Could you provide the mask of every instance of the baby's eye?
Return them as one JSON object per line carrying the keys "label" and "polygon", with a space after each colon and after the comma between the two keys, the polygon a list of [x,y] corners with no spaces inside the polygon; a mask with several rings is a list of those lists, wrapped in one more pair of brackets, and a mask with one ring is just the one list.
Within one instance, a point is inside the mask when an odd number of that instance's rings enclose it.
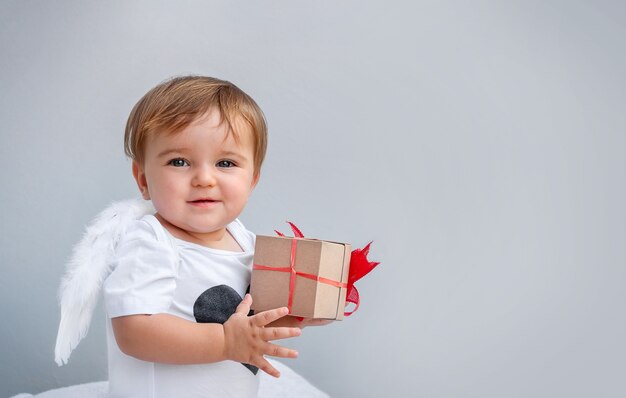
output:
{"label": "baby's eye", "polygon": [[229,160],[222,160],[217,163],[217,167],[224,168],[234,167],[235,166],[234,162],[233,162]]}
{"label": "baby's eye", "polygon": [[169,161],[168,164],[173,166],[176,167],[182,167],[189,166],[189,162],[188,162],[184,159],[180,158],[176,158]]}

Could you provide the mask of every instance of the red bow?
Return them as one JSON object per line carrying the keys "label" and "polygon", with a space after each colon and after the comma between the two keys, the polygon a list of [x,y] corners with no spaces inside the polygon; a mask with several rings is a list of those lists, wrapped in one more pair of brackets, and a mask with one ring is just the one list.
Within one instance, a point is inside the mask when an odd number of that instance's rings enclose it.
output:
{"label": "red bow", "polygon": [[[355,312],[359,308],[360,299],[358,291],[354,285],[354,283],[362,278],[374,269],[381,262],[371,262],[367,259],[372,241],[362,249],[354,249],[351,254],[348,278],[346,299],[346,303],[351,303],[355,304],[355,308],[349,312],[344,312],[344,316],[349,316]],[[295,238],[304,238],[304,236],[300,230],[291,222],[287,221],[293,232]],[[275,229],[275,231],[280,237],[285,237],[285,235]]]}

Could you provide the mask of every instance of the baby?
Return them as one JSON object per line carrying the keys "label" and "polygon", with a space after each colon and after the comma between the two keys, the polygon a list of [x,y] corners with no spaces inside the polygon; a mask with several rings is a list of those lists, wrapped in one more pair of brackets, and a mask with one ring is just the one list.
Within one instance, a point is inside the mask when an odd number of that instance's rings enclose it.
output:
{"label": "baby", "polygon": [[259,382],[258,369],[278,378],[279,372],[263,357],[267,355],[286,358],[296,358],[298,352],[269,342],[300,335],[302,326],[318,323],[309,319],[301,323],[287,316],[287,307],[250,315],[252,297],[248,294],[255,237],[238,219],[258,181],[267,143],[266,124],[262,112],[253,99],[231,83],[209,77],[190,76],[171,79],[150,90],[132,109],[125,131],[125,151],[132,161],[132,172],[142,197],[152,202],[156,212],[133,222],[126,228],[116,248],[113,271],[104,282],[104,300],[108,318],[107,327],[110,397],[256,397]]}

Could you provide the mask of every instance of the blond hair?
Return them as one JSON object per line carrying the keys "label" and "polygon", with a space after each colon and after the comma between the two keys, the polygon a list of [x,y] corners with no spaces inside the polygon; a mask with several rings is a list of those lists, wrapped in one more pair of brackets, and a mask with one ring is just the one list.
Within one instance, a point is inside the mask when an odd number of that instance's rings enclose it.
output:
{"label": "blond hair", "polygon": [[139,163],[143,163],[146,139],[151,135],[162,132],[173,133],[179,132],[212,108],[219,110],[221,121],[226,121],[230,132],[238,142],[240,132],[234,127],[241,121],[248,125],[253,134],[254,150],[254,175],[258,175],[265,156],[267,145],[267,125],[262,111],[253,99],[235,85],[227,81],[205,76],[183,76],[169,79],[150,90],[139,100],[130,113],[125,130],[124,145],[126,155]]}

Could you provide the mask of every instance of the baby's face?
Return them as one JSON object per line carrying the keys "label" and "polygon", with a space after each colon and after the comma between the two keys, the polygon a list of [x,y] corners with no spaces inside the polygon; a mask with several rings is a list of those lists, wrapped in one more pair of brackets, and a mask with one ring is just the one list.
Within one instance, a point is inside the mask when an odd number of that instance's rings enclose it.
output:
{"label": "baby's face", "polygon": [[242,211],[257,181],[254,175],[254,153],[252,132],[248,129],[240,129],[238,144],[232,134],[228,134],[228,123],[220,123],[220,113],[214,110],[196,120],[179,133],[174,134],[158,133],[146,143],[144,161],[142,166],[137,165],[136,179],[145,199],[151,199],[160,217],[174,226],[202,240],[215,240],[224,234],[225,226],[237,218]]}

